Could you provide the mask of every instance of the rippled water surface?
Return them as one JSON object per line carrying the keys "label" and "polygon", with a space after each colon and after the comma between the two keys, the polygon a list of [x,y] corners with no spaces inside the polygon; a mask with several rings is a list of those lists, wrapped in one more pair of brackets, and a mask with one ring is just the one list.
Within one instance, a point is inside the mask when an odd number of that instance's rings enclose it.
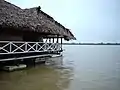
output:
{"label": "rippled water surface", "polygon": [[57,58],[53,58],[53,62],[51,64],[44,66],[46,65],[40,65],[33,68],[29,68],[25,70],[17,71],[9,73],[4,72],[0,72],[0,90],[120,90],[120,46],[64,46],[65,50],[63,54],[65,56]]}

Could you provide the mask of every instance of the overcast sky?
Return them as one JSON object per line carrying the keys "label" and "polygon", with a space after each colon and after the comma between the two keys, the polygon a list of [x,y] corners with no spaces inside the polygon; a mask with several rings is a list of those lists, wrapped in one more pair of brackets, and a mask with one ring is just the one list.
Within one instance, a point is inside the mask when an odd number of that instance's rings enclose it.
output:
{"label": "overcast sky", "polygon": [[120,4],[120,0],[6,0],[22,8],[29,8],[39,6],[41,6],[42,10],[50,15],[56,20],[68,28],[70,28],[76,37],[78,42],[120,42]]}

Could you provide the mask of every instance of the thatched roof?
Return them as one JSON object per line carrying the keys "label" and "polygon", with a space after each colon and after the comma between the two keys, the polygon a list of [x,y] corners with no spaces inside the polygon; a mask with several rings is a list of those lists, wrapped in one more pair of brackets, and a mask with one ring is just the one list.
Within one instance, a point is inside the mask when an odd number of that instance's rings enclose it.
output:
{"label": "thatched roof", "polygon": [[56,21],[50,16],[41,10],[40,11],[40,7],[36,7],[28,9],[23,9],[3,0],[0,0],[0,28],[9,28],[9,27],[14,29],[16,30],[20,29],[19,30],[33,31],[41,34],[54,35],[58,35],[70,40],[71,39],[76,39],[72,33],[71,34],[70,30],[66,28],[62,25]]}

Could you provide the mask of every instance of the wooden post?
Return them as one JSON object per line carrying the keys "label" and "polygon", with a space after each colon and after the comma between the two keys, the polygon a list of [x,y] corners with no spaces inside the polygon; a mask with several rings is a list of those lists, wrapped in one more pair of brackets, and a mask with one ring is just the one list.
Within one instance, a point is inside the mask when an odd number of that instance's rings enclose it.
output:
{"label": "wooden post", "polygon": [[[56,45],[57,45],[56,49],[58,50],[58,46],[59,40],[59,36],[57,34],[57,41]],[[58,54],[58,51],[57,52]]]}
{"label": "wooden post", "polygon": [[45,42],[44,43],[48,42],[47,41],[47,38],[45,38]]}
{"label": "wooden post", "polygon": [[59,43],[59,36],[57,34],[57,43]]}
{"label": "wooden post", "polygon": [[29,51],[28,50],[27,46],[28,44],[29,43],[25,42],[25,52]]}
{"label": "wooden post", "polygon": [[62,36],[61,39],[61,51],[62,49],[62,45],[63,41],[62,40]]}
{"label": "wooden post", "polygon": [[36,51],[38,51],[38,41],[36,44]]}
{"label": "wooden post", "polygon": [[10,42],[10,52],[12,52],[12,42]]}
{"label": "wooden post", "polygon": [[46,40],[44,44],[45,44],[45,48],[43,49],[47,50],[47,47],[45,43],[47,43],[48,39],[47,37]]}
{"label": "wooden post", "polygon": [[54,42],[54,37],[53,39],[53,44]]}
{"label": "wooden post", "polygon": [[49,43],[51,43],[51,38],[49,38]]}

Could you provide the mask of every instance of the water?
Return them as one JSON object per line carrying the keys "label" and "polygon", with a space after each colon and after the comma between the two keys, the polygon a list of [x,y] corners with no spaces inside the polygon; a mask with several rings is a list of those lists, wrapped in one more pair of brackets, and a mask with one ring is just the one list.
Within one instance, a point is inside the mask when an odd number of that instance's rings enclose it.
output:
{"label": "water", "polygon": [[25,70],[17,71],[11,73],[1,72],[0,73],[0,90],[120,90],[120,46],[64,46],[64,47],[66,50],[63,55],[65,56],[62,58],[53,59],[57,60],[53,63],[49,65],[45,66],[43,65],[37,66],[34,68],[29,68]]}

